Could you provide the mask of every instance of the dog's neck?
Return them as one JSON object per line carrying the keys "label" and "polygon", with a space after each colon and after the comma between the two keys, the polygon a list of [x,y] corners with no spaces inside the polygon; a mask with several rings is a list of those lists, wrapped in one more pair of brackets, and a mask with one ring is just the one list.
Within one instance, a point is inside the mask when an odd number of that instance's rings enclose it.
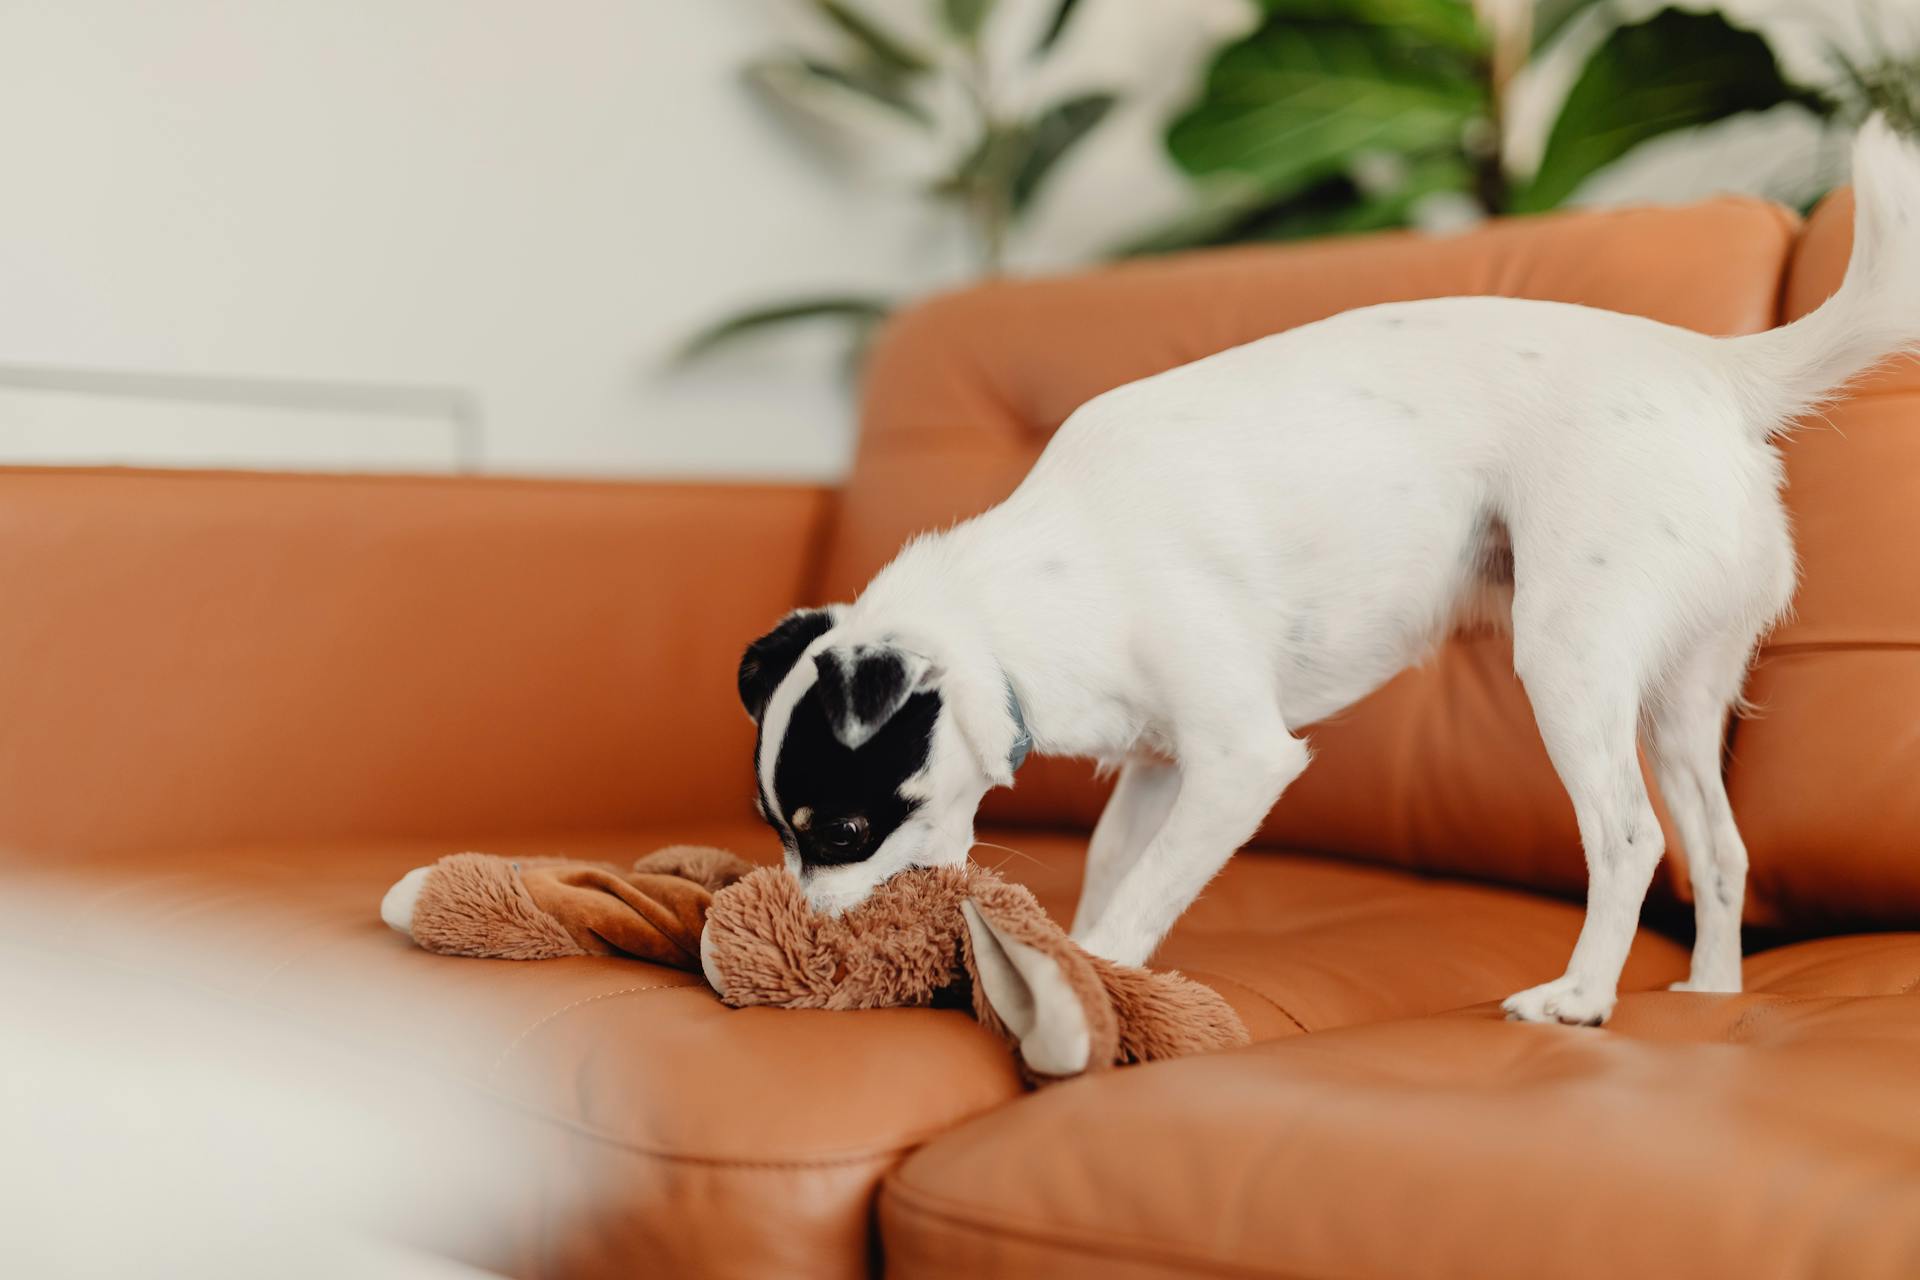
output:
{"label": "dog's neck", "polygon": [[1017,765],[1030,748],[1044,754],[1106,754],[1106,741],[1083,741],[1084,707],[1090,696],[1087,639],[1074,617],[1081,602],[1065,599],[1027,533],[1001,524],[990,514],[945,532],[916,539],[877,575],[849,610],[846,622],[864,636],[887,637],[926,656],[947,674],[950,696],[974,699],[975,714],[982,713],[988,698],[1011,723],[1016,746],[1008,761]]}

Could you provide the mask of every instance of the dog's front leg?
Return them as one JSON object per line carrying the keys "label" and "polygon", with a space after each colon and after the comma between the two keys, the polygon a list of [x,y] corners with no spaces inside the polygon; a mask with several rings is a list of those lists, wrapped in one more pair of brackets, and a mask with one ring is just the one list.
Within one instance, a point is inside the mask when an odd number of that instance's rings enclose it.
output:
{"label": "dog's front leg", "polygon": [[1179,787],[1180,777],[1177,767],[1169,761],[1150,755],[1133,755],[1123,763],[1113,791],[1093,831],[1088,850],[1085,872],[1072,932],[1075,939],[1084,939],[1100,920],[1119,883],[1166,820]]}
{"label": "dog's front leg", "polygon": [[1275,716],[1272,724],[1256,732],[1243,732],[1227,742],[1199,743],[1180,751],[1177,789],[1164,822],[1116,885],[1104,911],[1080,940],[1089,951],[1120,963],[1143,964],[1180,915],[1231,856],[1255,831],[1283,790],[1299,775],[1309,761],[1306,743],[1289,735]]}

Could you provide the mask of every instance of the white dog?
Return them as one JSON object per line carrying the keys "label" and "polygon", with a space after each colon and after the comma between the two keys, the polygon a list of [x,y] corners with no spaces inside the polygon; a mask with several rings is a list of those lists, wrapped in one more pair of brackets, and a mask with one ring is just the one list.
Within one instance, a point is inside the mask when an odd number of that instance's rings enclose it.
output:
{"label": "white dog", "polygon": [[1769,333],[1724,339],[1581,306],[1501,298],[1457,298],[1373,306],[1252,342],[1096,397],[1069,418],[1015,494],[980,517],[910,543],[853,604],[792,614],[742,658],[740,696],[757,722],[760,805],[813,904],[843,910],[902,868],[964,861],[977,805],[990,787],[1009,784],[1026,749],[1108,761],[1120,776],[1092,839],[1074,933],[1094,953],[1140,964],[1310,760],[1295,730],[1342,710],[1430,651],[1463,615],[1509,618],[1516,663],[1552,761],[1574,804],[1590,877],[1586,919],[1565,975],[1505,1001],[1514,1017],[1593,1025],[1605,1020],[1663,842],[1635,756],[1643,732],[1689,861],[1699,925],[1686,990],[1737,991],[1746,857],[1720,776],[1723,728],[1758,640],[1788,607],[1797,571],[1772,437],[1871,365],[1920,345],[1920,154],[1875,120],[1856,143],[1857,215],[1853,259],[1839,293],[1809,317]]}

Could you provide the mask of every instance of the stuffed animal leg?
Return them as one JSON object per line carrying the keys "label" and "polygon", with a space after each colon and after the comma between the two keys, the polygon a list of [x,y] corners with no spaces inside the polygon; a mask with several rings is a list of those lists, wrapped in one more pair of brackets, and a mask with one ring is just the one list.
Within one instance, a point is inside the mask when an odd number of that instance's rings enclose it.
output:
{"label": "stuffed animal leg", "polygon": [[978,1021],[1014,1046],[1029,1078],[1040,1083],[1119,1065],[1241,1045],[1249,1038],[1236,1013],[1214,990],[1181,975],[1118,965],[1085,952],[1048,916],[1030,891],[980,867],[913,869],[888,880],[864,903],[834,918],[812,913],[791,877],[774,868],[756,872],[715,897],[701,941],[701,962],[709,982],[728,1004],[840,1009],[969,1002]]}
{"label": "stuffed animal leg", "polygon": [[475,853],[456,854],[411,872],[388,891],[380,907],[383,920],[426,950],[444,954],[484,958],[539,959],[586,955],[625,955],[696,972],[699,968],[699,938],[715,892],[750,872],[753,865],[723,850],[678,846],[647,855],[625,871],[610,864],[551,859],[516,860]]}

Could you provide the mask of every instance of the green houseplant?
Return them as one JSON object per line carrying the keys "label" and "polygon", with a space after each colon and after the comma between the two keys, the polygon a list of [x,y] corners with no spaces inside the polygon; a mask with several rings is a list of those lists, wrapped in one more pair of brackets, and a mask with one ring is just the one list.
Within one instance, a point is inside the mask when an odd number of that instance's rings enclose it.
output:
{"label": "green houseplant", "polygon": [[[1168,130],[1168,151],[1196,186],[1193,214],[1131,247],[1152,250],[1252,239],[1275,239],[1407,225],[1421,202],[1449,197],[1486,216],[1555,208],[1598,172],[1655,137],[1794,102],[1824,114],[1827,98],[1788,80],[1766,40],[1717,13],[1664,9],[1640,21],[1625,21],[1610,0],[1479,0],[1260,0],[1261,19],[1251,32],[1218,53],[1200,97]],[[1582,41],[1586,54],[1551,126],[1539,166],[1526,175],[1510,171],[1505,155],[1509,92],[1520,69],[1569,40]]]}
{"label": "green houseplant", "polygon": [[[1071,94],[1025,115],[1010,108],[988,70],[982,47],[982,30],[996,8],[994,0],[937,0],[932,35],[917,43],[889,28],[878,5],[864,10],[848,0],[806,0],[805,7],[835,37],[831,56],[791,49],[770,54],[746,68],[747,84],[776,109],[819,129],[844,132],[848,121],[863,113],[883,113],[918,138],[937,173],[922,189],[927,200],[956,211],[967,228],[979,274],[995,275],[1004,268],[1009,231],[1026,215],[1057,165],[1100,125],[1117,99],[1109,92]],[[787,299],[734,315],[699,332],[682,348],[682,357],[695,357],[764,330],[804,321],[829,321],[849,329],[856,356],[869,332],[893,308],[893,299],[863,293]],[[1035,64],[1053,55],[1081,0],[1052,0],[1027,56]]]}
{"label": "green houseplant", "polygon": [[[1897,124],[1920,125],[1920,64],[1888,54],[1863,60],[1833,52],[1834,76],[1822,86],[1794,82],[1764,37],[1717,12],[1670,8],[1632,18],[1618,0],[1249,0],[1249,29],[1217,51],[1198,95],[1167,127],[1166,150],[1190,184],[1190,208],[1171,223],[1111,252],[1131,254],[1252,240],[1283,239],[1411,225],[1429,201],[1450,201],[1472,218],[1541,211],[1563,204],[1588,180],[1655,138],[1791,104],[1821,117],[1886,110]],[[969,227],[981,275],[1004,268],[1006,240],[1058,163],[1097,128],[1116,102],[1112,92],[1077,94],[1024,116],[1006,109],[983,65],[980,33],[997,8],[993,0],[938,0],[933,43],[910,43],[852,0],[797,0],[835,35],[835,57],[783,50],[749,67],[748,81],[782,111],[806,116],[824,101],[887,114],[934,137],[931,101],[961,102],[963,139],[924,191],[929,202],[958,210]],[[788,299],[722,320],[692,338],[684,354],[699,355],[756,332],[804,320],[846,325],[856,359],[866,337],[895,301],[865,294]],[[1555,112],[1538,165],[1519,173],[1509,162],[1510,94],[1527,66],[1548,57],[1576,63],[1570,86]],[[1079,9],[1081,0],[1050,0],[1028,57],[1047,59]]]}

